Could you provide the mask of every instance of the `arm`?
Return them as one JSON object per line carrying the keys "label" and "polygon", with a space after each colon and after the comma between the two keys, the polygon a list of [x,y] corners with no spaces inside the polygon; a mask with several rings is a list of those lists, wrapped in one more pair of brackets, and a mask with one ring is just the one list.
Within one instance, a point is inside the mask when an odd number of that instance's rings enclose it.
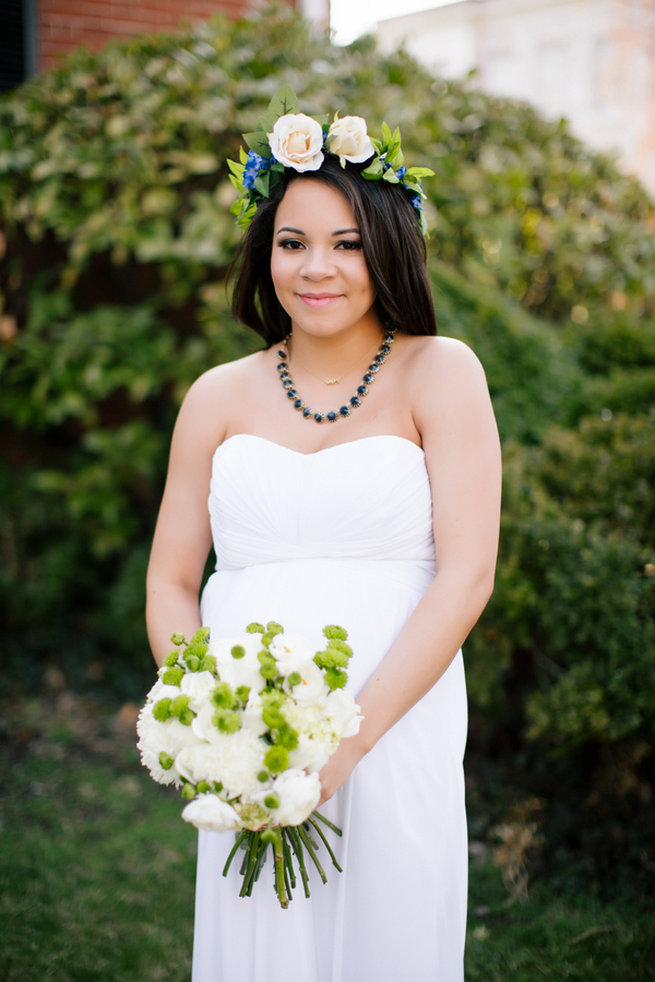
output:
{"label": "arm", "polygon": [[492,592],[498,540],[501,472],[498,436],[482,367],[470,350],[456,341],[441,339],[421,355],[421,364],[412,370],[414,391],[422,394],[414,410],[415,422],[422,437],[433,498],[433,520],[436,555],[436,576],[392,647],[357,697],[364,717],[359,734],[345,740],[321,772],[322,801],[327,800],[347,778],[356,764],[394,724],[441,678],[483,610]]}
{"label": "arm", "polygon": [[[170,638],[174,631],[183,632],[188,639],[200,626],[199,591],[206,561],[211,544],[211,534],[207,507],[212,455],[222,436],[209,421],[218,417],[213,396],[215,386],[213,373],[208,373],[196,382],[189,391],[180,410],[173,434],[167,478],[153,541],[146,581],[146,619],[148,635],[155,660],[159,666],[171,647]],[[207,411],[211,402],[212,412]]]}

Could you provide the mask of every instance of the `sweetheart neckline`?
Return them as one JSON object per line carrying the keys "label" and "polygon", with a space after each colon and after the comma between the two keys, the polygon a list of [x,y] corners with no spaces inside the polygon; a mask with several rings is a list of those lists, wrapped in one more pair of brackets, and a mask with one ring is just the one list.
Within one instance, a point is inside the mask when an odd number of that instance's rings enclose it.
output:
{"label": "sweetheart neckline", "polygon": [[414,448],[424,457],[424,449],[407,438],[396,434],[374,434],[339,443],[311,452],[300,451],[256,434],[244,433],[236,433],[228,437],[217,446],[215,454],[233,440],[246,438],[259,441],[300,457],[312,458],[328,452],[374,440],[397,440]]}

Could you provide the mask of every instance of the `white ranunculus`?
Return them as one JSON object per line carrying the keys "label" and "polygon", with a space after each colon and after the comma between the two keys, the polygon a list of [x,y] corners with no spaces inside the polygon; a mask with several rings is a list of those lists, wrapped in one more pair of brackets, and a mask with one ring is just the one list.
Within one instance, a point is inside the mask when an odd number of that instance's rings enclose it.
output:
{"label": "white ranunculus", "polygon": [[203,781],[210,783],[220,782],[228,795],[233,798],[243,794],[251,794],[260,789],[261,785],[257,778],[258,773],[264,769],[264,757],[267,747],[260,739],[247,730],[242,729],[234,733],[228,734],[218,733],[211,744],[200,744],[186,748],[179,753],[176,759],[176,766],[181,775],[193,784]]}
{"label": "white ranunculus", "polygon": [[325,702],[325,710],[332,720],[335,728],[342,737],[350,737],[359,733],[360,723],[363,718],[359,713],[360,707],[356,704],[352,695],[346,689],[336,689],[330,693]]}
{"label": "white ranunculus", "polygon": [[278,119],[274,125],[272,133],[267,134],[268,140],[273,156],[286,167],[291,167],[300,172],[318,170],[323,162],[323,133],[321,125],[315,120],[303,114],[286,114]]}
{"label": "white ranunculus", "polygon": [[182,724],[178,719],[170,719],[164,722],[157,721],[153,716],[151,704],[146,704],[141,711],[137,721],[138,747],[143,765],[147,767],[156,783],[180,785],[181,776],[175,763],[171,768],[165,769],[161,766],[160,757],[162,753],[175,761],[180,751],[184,748],[198,743],[198,738],[191,728]]}
{"label": "white ranunculus", "polygon": [[242,827],[239,817],[233,808],[214,794],[203,794],[188,803],[182,812],[182,818],[186,821],[201,829],[217,832],[236,830]]}
{"label": "white ranunculus", "polygon": [[203,671],[199,672],[186,673],[182,679],[180,685],[181,692],[190,696],[189,706],[196,714],[206,704],[217,683],[215,678],[210,671]]}
{"label": "white ranunculus", "polygon": [[327,138],[327,148],[331,154],[338,156],[342,165],[347,161],[353,163],[362,163],[374,155],[375,150],[367,132],[366,121],[360,116],[346,116],[340,119],[336,119],[330,126]]}
{"label": "white ranunculus", "polygon": [[295,632],[285,632],[275,636],[269,646],[269,651],[277,661],[280,674],[287,675],[293,672],[301,672],[303,668],[309,664],[313,664],[315,649],[310,647],[306,638],[302,635]]}
{"label": "white ranunculus", "polygon": [[319,802],[321,791],[320,782],[317,773],[308,774],[299,769],[288,769],[280,774],[275,780],[273,787],[280,800],[280,806],[272,811],[275,823],[284,826],[301,824],[311,813]]}
{"label": "white ranunculus", "polygon": [[292,687],[285,682],[284,688],[300,706],[321,703],[328,696],[329,690],[323,673],[312,660],[306,663],[297,670],[301,677],[301,682]]}
{"label": "white ranunculus", "polygon": [[[221,679],[226,682],[234,689],[244,685],[256,692],[260,691],[265,683],[260,673],[260,664],[257,656],[262,649],[261,635],[245,633],[236,637],[210,640],[208,652],[216,658],[216,666]],[[245,650],[245,656],[235,659],[231,653],[233,647],[239,645]]]}

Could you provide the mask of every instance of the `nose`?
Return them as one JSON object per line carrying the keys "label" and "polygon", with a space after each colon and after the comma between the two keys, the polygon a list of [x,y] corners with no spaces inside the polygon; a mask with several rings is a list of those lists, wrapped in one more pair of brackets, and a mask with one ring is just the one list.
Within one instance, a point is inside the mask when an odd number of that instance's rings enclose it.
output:
{"label": "nose", "polygon": [[329,248],[313,247],[305,251],[303,257],[303,263],[301,269],[301,275],[305,278],[312,281],[319,280],[334,275],[335,267]]}

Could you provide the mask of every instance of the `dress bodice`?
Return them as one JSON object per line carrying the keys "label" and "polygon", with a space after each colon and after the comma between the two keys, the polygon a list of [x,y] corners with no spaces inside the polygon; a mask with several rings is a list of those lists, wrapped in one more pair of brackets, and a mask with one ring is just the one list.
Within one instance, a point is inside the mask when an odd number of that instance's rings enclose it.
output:
{"label": "dress bodice", "polygon": [[214,453],[209,499],[209,509],[218,570],[236,569],[259,564],[317,558],[347,560],[399,560],[422,565],[434,564],[430,486],[422,449],[405,438],[391,435],[372,436],[340,444],[311,454],[303,454],[263,438],[240,433],[225,440]]}

